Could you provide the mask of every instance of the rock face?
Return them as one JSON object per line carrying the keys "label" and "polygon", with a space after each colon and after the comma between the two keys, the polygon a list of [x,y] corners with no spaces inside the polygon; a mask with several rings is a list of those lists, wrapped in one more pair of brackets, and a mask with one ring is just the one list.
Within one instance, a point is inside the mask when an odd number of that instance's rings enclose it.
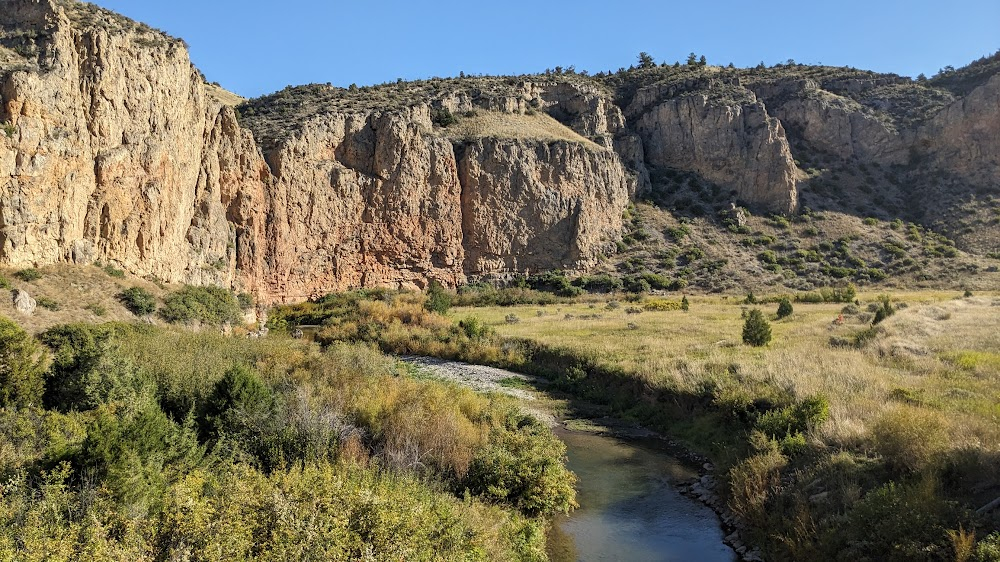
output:
{"label": "rock face", "polygon": [[611,237],[620,230],[622,209],[627,205],[630,185],[619,159],[610,151],[575,143],[527,144],[523,142],[483,139],[462,147],[458,164],[462,190],[463,229],[465,236],[465,270],[477,274],[493,272],[532,272],[555,268],[573,269],[592,266],[599,252],[615,241]]}
{"label": "rock face", "polygon": [[764,104],[752,98],[732,104],[712,103],[707,95],[697,93],[660,101],[663,94],[658,87],[639,91],[627,113],[635,116],[635,126],[642,138],[647,162],[652,165],[694,171],[713,182],[733,188],[740,199],[782,213],[794,212],[797,207],[797,171],[781,122],[768,115]]}
{"label": "rock face", "polygon": [[[558,268],[581,271],[594,266],[622,235],[622,209],[653,187],[650,170],[690,172],[712,184],[724,209],[737,199],[758,210],[783,213],[796,211],[800,176],[790,147],[804,144],[842,159],[892,165],[908,161],[914,154],[982,185],[998,185],[998,76],[959,96],[940,94],[935,114],[909,127],[883,117],[910,102],[893,93],[910,83],[898,77],[775,78],[737,69],[654,69],[597,79],[576,75],[438,80],[347,90],[317,85],[290,89],[233,109],[238,98],[208,84],[191,64],[183,42],[99,8],[72,0],[0,0],[0,265],[20,267],[101,261],[165,281],[220,285],[254,294],[261,303],[292,300],[359,286],[424,287],[431,279],[454,286],[474,276],[499,276]],[[466,126],[446,129],[457,116]]]}

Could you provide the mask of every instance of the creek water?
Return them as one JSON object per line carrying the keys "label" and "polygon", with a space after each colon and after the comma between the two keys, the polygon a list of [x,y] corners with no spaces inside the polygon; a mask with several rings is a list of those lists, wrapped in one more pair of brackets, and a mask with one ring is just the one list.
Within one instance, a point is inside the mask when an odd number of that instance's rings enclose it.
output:
{"label": "creek water", "polygon": [[650,440],[626,440],[557,428],[554,433],[567,445],[568,465],[578,476],[578,509],[568,516],[556,517],[549,530],[548,541],[549,558],[555,562],[598,561],[668,561],[731,562],[738,559],[735,552],[723,543],[723,533],[717,515],[707,507],[679,493],[672,482],[697,475]]}
{"label": "creek water", "polygon": [[[610,436],[555,427],[552,431],[567,445],[568,467],[578,475],[577,498],[580,508],[569,515],[554,518],[547,539],[549,557],[554,562],[601,561],[641,562],[654,561],[697,562],[731,562],[738,559],[735,552],[726,545],[718,517],[712,510],[700,503],[679,493],[673,483],[698,475],[675,458],[655,439],[620,439]],[[531,394],[505,387],[501,383],[512,378],[520,378],[530,385],[534,379],[519,374],[494,368],[423,357],[402,357],[404,361],[436,376],[477,390],[507,393],[520,401],[525,410],[541,418],[552,415],[540,410]]]}

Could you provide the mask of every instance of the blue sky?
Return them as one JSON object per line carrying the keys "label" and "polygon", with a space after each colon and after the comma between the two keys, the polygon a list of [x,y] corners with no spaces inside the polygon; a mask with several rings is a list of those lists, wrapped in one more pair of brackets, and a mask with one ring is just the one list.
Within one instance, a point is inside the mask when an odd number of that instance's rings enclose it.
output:
{"label": "blue sky", "polygon": [[814,2],[795,0],[676,2],[644,0],[593,1],[584,0],[481,2],[472,1],[334,0],[98,0],[94,3],[162,29],[189,42],[194,63],[212,80],[244,96],[256,96],[293,85],[317,82],[343,86],[468,73],[515,74],[536,72],[559,65],[595,72],[631,65],[640,51],[647,51],[658,61],[684,60],[690,51],[705,55],[711,64],[768,65],[787,60],[862,68],[905,75],[932,74],[945,65],[961,66],[1000,49],[1000,0],[960,0],[948,2],[885,0]]}

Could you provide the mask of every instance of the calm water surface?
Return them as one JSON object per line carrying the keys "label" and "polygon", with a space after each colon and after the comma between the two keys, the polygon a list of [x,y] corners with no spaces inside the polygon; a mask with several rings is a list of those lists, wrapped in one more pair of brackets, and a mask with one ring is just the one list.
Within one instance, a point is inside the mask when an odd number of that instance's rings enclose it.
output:
{"label": "calm water surface", "polygon": [[671,481],[697,475],[657,446],[655,441],[624,441],[604,436],[556,429],[555,434],[567,444],[568,465],[578,476],[578,501],[581,507],[568,516],[556,518],[549,534],[549,556],[555,562],[594,561],[658,561],[731,562],[737,560],[735,553],[723,543],[723,533],[716,515],[707,507],[682,495],[672,486]]}

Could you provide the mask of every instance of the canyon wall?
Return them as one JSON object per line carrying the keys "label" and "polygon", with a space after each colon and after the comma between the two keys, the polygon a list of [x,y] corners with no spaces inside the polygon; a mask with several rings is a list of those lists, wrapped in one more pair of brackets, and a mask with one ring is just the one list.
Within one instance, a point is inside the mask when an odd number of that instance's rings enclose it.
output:
{"label": "canyon wall", "polygon": [[[580,77],[486,78],[392,85],[359,92],[312,85],[303,91],[331,99],[306,112],[291,89],[283,107],[262,108],[279,117],[263,127],[244,109],[237,111],[191,64],[184,42],[105,10],[73,0],[0,0],[0,265],[15,267],[102,262],[167,282],[222,285],[254,294],[261,302],[289,301],[360,286],[425,287],[432,279],[453,287],[473,278],[562,269],[584,271],[597,265],[621,237],[623,209],[651,188],[650,169],[683,170],[732,191],[735,200],[766,212],[793,213],[798,205],[799,170],[791,153],[791,137],[846,159],[901,163],[918,149],[960,173],[989,182],[997,179],[999,80],[996,76],[912,131],[892,126],[848,97],[807,79],[745,82],[739,79],[637,84]],[[464,125],[451,127],[441,116],[465,118]]]}

